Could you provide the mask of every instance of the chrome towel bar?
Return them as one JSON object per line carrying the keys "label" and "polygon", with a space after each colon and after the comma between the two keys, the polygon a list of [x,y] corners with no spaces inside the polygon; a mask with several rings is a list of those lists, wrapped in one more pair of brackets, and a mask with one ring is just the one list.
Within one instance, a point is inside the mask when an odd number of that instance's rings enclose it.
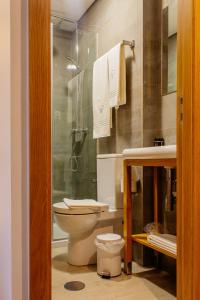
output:
{"label": "chrome towel bar", "polygon": [[130,41],[124,40],[122,41],[122,45],[129,46],[131,46],[129,47],[133,50],[135,46],[135,40]]}

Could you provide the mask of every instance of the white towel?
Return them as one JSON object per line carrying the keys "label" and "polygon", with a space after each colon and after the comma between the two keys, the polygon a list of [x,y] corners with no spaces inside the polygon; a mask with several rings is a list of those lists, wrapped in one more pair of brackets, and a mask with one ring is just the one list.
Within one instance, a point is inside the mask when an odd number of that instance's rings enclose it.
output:
{"label": "white towel", "polygon": [[170,247],[159,243],[148,240],[150,244],[151,243],[153,245],[163,249],[164,250],[168,251],[176,255],[177,251],[177,249],[175,248]]}
{"label": "white towel", "polygon": [[76,208],[88,208],[96,211],[100,211],[102,209],[108,209],[108,205],[94,200],[92,199],[75,200],[73,199],[64,198],[63,200],[65,205],[69,208],[71,209]]}
{"label": "white towel", "polygon": [[108,78],[109,82],[108,89],[108,95],[110,107],[120,108],[118,107],[122,105],[126,104],[126,66],[125,53],[125,49],[124,45],[121,44],[123,43],[120,43],[117,45],[108,52]]}
{"label": "white towel", "polygon": [[97,59],[94,64],[93,71],[93,138],[98,138],[110,136],[111,132],[111,116],[109,103],[108,98],[108,59],[107,54]]}
{"label": "white towel", "polygon": [[162,247],[168,248],[174,250],[178,249],[177,248],[177,247],[176,245],[172,245],[171,243],[171,245],[165,242],[162,242],[158,240],[152,239],[151,236],[148,236],[148,240],[149,242],[159,246]]}
{"label": "white towel", "polygon": [[98,206],[98,202],[92,199],[74,200],[75,199],[64,198],[63,200],[66,206],[70,207],[68,208],[77,207],[87,207],[96,206],[94,207]]}
{"label": "white towel", "polygon": [[150,234],[147,236],[147,240],[151,243],[155,245],[173,253],[176,254],[177,251],[176,236],[171,235],[167,234]]}
{"label": "white towel", "polygon": [[165,243],[167,245],[171,246],[176,247],[176,236],[168,234],[160,234],[156,233],[158,234],[151,234],[150,233],[149,238],[155,241],[157,241],[161,243]]}

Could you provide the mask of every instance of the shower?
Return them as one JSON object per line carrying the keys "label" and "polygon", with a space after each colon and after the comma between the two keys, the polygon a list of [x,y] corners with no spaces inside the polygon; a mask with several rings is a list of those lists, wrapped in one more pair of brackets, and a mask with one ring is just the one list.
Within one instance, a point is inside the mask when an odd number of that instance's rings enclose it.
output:
{"label": "shower", "polygon": [[[53,153],[52,166],[52,180],[53,184],[52,203],[62,202],[63,198],[80,199],[96,199],[97,188],[96,185],[96,142],[92,136],[93,121],[92,118],[92,74],[93,64],[96,58],[96,33],[86,31],[78,28],[78,23],[65,18],[53,15],[52,18],[52,51],[52,85],[52,147]],[[60,231],[55,222],[53,223],[53,239],[58,240],[66,237],[64,233]]]}
{"label": "shower", "polygon": [[[51,21],[54,27],[57,30],[62,32],[62,31],[66,32],[75,33],[76,37],[76,43],[78,43],[77,28],[77,23],[71,20],[61,16],[54,14],[52,14],[51,19]],[[80,67],[77,61],[78,59],[78,53],[76,53],[77,59],[77,60],[70,56],[65,56],[67,63],[66,69],[70,71],[74,71],[81,72]]]}

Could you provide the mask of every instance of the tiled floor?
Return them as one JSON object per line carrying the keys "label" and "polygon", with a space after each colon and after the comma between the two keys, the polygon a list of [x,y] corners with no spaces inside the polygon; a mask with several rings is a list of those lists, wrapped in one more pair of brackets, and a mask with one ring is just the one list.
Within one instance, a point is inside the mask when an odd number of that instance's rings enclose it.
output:
{"label": "tiled floor", "polygon": [[[67,248],[63,247],[61,248],[53,248],[53,276],[52,280],[53,296],[52,300],[63,300],[67,299],[74,300],[121,300],[119,299],[128,300],[171,300],[176,299],[175,295],[175,280],[171,278],[164,272],[146,269],[134,264],[134,274],[131,276],[122,275],[113,279],[107,280],[99,277],[96,272],[96,266],[77,267],[68,265],[66,261],[67,253]],[[85,289],[78,291],[69,291],[64,289],[64,283],[75,280],[76,281],[81,281],[85,283]]]}

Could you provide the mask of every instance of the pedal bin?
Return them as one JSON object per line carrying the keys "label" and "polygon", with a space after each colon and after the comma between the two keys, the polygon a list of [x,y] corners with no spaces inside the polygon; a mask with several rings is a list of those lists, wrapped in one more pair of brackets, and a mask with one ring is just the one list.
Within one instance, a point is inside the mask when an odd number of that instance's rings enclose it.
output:
{"label": "pedal bin", "polygon": [[108,234],[103,234],[97,235],[95,242],[95,244],[97,248],[97,272],[100,276],[111,277],[119,276],[121,273],[121,251],[124,246],[124,241],[120,235],[111,233],[106,233]]}

